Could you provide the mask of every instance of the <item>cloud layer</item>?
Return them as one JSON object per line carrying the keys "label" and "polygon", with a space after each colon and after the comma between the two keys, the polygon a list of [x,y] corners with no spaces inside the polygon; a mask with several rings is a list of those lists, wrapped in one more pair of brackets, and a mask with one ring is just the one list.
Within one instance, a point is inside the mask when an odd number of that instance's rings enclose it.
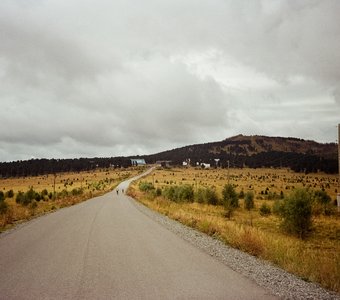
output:
{"label": "cloud layer", "polygon": [[0,98],[1,104],[0,161],[47,157],[113,156],[151,153],[187,144],[219,140],[237,133],[293,136],[325,142],[334,142],[336,138],[336,126],[339,122],[340,100],[340,46],[339,1],[211,1],[147,0],[143,1],[39,0],[3,0],[0,4]]}

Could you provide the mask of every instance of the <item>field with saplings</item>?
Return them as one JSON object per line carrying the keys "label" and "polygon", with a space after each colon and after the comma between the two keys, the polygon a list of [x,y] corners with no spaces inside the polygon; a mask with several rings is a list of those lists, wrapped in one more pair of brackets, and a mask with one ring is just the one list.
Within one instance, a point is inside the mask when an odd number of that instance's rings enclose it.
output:
{"label": "field with saplings", "polygon": [[0,232],[5,230],[20,222],[25,221],[37,216],[65,207],[73,205],[93,197],[101,195],[113,189],[122,181],[137,174],[143,170],[139,168],[130,168],[126,169],[100,169],[84,172],[51,174],[42,176],[22,177],[16,178],[0,179]]}
{"label": "field with saplings", "polygon": [[184,168],[162,169],[160,168],[136,182],[129,188],[129,194],[150,208],[223,241],[227,244],[270,262],[308,281],[316,282],[329,289],[340,292],[340,217],[336,204],[336,195],[338,191],[338,179],[337,175],[295,173],[286,169],[218,169]]}

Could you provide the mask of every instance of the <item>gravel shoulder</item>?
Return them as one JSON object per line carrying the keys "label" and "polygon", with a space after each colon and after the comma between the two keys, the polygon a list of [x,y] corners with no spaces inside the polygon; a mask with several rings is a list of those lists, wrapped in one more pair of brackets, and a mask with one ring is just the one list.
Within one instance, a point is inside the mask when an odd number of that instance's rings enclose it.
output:
{"label": "gravel shoulder", "polygon": [[141,212],[196,247],[212,256],[235,271],[251,279],[261,286],[283,299],[340,299],[340,295],[336,293],[327,290],[314,283],[307,282],[265,261],[259,259],[241,251],[230,247],[220,241],[169,218],[156,212],[151,210],[133,198],[128,197],[132,204]]}

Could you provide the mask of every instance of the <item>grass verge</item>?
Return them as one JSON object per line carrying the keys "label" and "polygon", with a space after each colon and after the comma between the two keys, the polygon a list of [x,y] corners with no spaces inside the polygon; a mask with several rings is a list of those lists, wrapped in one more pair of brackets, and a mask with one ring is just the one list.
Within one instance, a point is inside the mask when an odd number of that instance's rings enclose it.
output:
{"label": "grass verge", "polygon": [[130,187],[128,193],[133,197],[148,207],[184,224],[221,240],[231,246],[273,263],[287,271],[294,274],[307,281],[318,283],[322,286],[333,291],[340,292],[340,250],[337,222],[334,229],[329,229],[329,224],[322,218],[318,219],[314,228],[315,234],[307,240],[303,240],[284,234],[279,227],[279,221],[276,216],[262,217],[255,211],[247,212],[239,208],[231,220],[224,218],[224,207],[195,203],[178,203],[168,200],[161,196],[153,196],[138,189],[138,181]]}

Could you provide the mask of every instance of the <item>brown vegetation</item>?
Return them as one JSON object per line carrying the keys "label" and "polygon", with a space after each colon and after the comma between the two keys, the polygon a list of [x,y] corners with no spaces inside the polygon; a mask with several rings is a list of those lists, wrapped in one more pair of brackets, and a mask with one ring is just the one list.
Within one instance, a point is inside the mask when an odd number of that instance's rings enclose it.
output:
{"label": "brown vegetation", "polygon": [[[208,187],[214,189],[221,199],[223,186],[228,182],[227,171],[219,169],[215,170],[190,169],[180,169],[158,170],[142,180],[155,186],[155,192],[144,192],[139,189],[139,183],[135,183],[130,190],[130,194],[149,207],[185,224],[222,240],[232,246],[264,259],[268,260],[284,269],[297,275],[306,280],[320,283],[322,286],[340,292],[340,220],[333,203],[331,215],[314,212],[312,230],[304,240],[285,232],[281,226],[282,222],[281,217],[273,213],[275,204],[280,198],[288,196],[295,188],[306,188],[318,190],[325,190],[331,197],[332,203],[335,198],[337,187],[337,177],[332,175],[316,174],[303,175],[286,170],[262,169],[234,169],[230,170],[229,182],[235,187],[238,193],[251,191],[255,196],[253,209],[246,209],[243,198],[239,199],[239,206],[234,212],[231,219],[225,218],[225,208],[221,205],[211,205],[204,203],[181,201],[172,201],[163,196],[158,190],[165,191],[171,186],[191,185],[196,193],[202,188]],[[271,213],[261,215],[260,208],[264,203],[270,208]]]}
{"label": "brown vegetation", "polygon": [[[70,206],[88,199],[105,193],[113,189],[122,181],[139,173],[142,170],[138,168],[131,168],[127,169],[99,169],[87,172],[71,173],[60,173],[55,175],[51,174],[43,176],[0,179],[0,190],[7,196],[3,202],[5,207],[0,211],[0,232],[9,228],[19,222],[25,221],[37,216],[63,207]],[[35,195],[25,203],[21,203],[17,198],[19,193],[25,195],[30,189]],[[13,191],[13,195],[11,198],[11,192],[8,191]]]}

